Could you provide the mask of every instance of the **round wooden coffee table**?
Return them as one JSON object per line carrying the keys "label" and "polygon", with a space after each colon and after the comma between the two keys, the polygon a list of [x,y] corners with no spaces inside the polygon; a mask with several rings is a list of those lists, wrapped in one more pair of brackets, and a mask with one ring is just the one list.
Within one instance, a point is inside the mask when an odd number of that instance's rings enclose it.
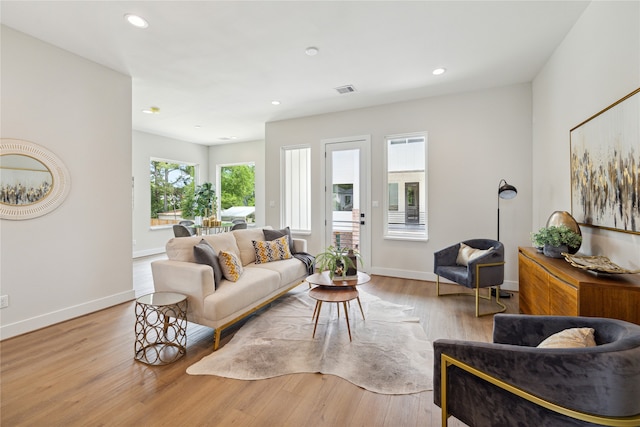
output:
{"label": "round wooden coffee table", "polygon": [[322,305],[323,302],[336,303],[339,311],[340,303],[344,304],[343,305],[350,341],[352,340],[347,307],[347,302],[356,299],[364,320],[365,317],[359,297],[359,293],[356,286],[366,283],[370,281],[370,276],[362,272],[358,272],[356,277],[343,279],[337,278],[331,279],[327,271],[321,273],[316,273],[309,276],[306,279],[310,286],[315,286],[309,292],[309,296],[317,301],[314,310],[312,318],[315,322],[312,338],[315,338],[315,334]]}

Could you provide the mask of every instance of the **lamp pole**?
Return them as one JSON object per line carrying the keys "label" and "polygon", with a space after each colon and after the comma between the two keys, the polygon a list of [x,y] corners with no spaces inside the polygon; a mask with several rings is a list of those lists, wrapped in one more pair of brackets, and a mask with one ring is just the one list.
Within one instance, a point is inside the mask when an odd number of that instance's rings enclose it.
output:
{"label": "lamp pole", "polygon": [[[497,241],[500,241],[500,199],[512,199],[516,197],[517,193],[517,189],[513,186],[507,183],[505,179],[501,179],[499,183],[498,189],[497,214]],[[500,294],[500,298],[508,298],[512,295],[501,289]],[[492,289],[492,294],[496,295],[495,294],[495,289]]]}

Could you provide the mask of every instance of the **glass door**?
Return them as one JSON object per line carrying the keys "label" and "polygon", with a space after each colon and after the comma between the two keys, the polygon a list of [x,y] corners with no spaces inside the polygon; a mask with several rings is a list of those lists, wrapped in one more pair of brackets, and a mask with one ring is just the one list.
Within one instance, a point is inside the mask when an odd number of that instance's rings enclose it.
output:
{"label": "glass door", "polygon": [[326,228],[325,241],[327,246],[331,245],[335,247],[355,249],[360,253],[365,267],[358,266],[359,269],[367,270],[369,265],[369,247],[367,201],[367,186],[366,161],[368,144],[365,144],[365,140],[346,140],[339,142],[333,142],[325,144],[326,173],[325,222]]}

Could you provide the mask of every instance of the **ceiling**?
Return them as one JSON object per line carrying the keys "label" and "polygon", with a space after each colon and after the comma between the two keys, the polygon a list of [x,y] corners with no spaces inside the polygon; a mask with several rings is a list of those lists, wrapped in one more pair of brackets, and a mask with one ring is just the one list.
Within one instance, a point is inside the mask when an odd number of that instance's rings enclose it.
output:
{"label": "ceiling", "polygon": [[[133,77],[133,129],[206,145],[264,139],[264,126],[267,122],[531,81],[588,5],[586,1],[170,1],[1,1],[0,23]],[[149,22],[147,29],[134,28],[122,17],[128,13],[138,14]],[[334,88],[352,84],[357,91],[340,95]],[[448,69],[444,75],[434,76],[431,71],[439,66]],[[305,55],[305,49],[312,46],[320,50],[316,56]],[[158,106],[159,114],[144,114],[142,110]]]}

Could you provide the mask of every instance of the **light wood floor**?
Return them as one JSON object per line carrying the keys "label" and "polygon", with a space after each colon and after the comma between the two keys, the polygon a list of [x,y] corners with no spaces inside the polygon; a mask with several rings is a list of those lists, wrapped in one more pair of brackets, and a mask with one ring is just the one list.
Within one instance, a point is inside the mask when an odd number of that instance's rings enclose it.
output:
{"label": "light wood floor", "polygon": [[[332,426],[424,426],[440,426],[440,409],[434,405],[432,392],[397,396],[381,395],[366,391],[338,377],[319,374],[298,374],[257,381],[234,380],[211,376],[190,376],[185,373],[186,368],[212,351],[213,330],[189,323],[187,355],[172,365],[153,367],[134,361],[134,303],[130,302],[1,342],[1,405],[0,422],[2,426]],[[415,307],[412,315],[418,316],[429,339],[448,338],[483,341],[491,341],[492,317],[475,318],[473,298],[461,297],[436,298],[435,283],[375,276],[361,289],[389,301]],[[134,261],[134,278],[137,295],[153,290],[148,258]],[[506,301],[509,313],[517,313],[517,293]],[[223,336],[222,346],[232,337],[232,331]],[[444,290],[458,291],[460,287],[449,285]],[[464,425],[453,419],[451,426]]]}

